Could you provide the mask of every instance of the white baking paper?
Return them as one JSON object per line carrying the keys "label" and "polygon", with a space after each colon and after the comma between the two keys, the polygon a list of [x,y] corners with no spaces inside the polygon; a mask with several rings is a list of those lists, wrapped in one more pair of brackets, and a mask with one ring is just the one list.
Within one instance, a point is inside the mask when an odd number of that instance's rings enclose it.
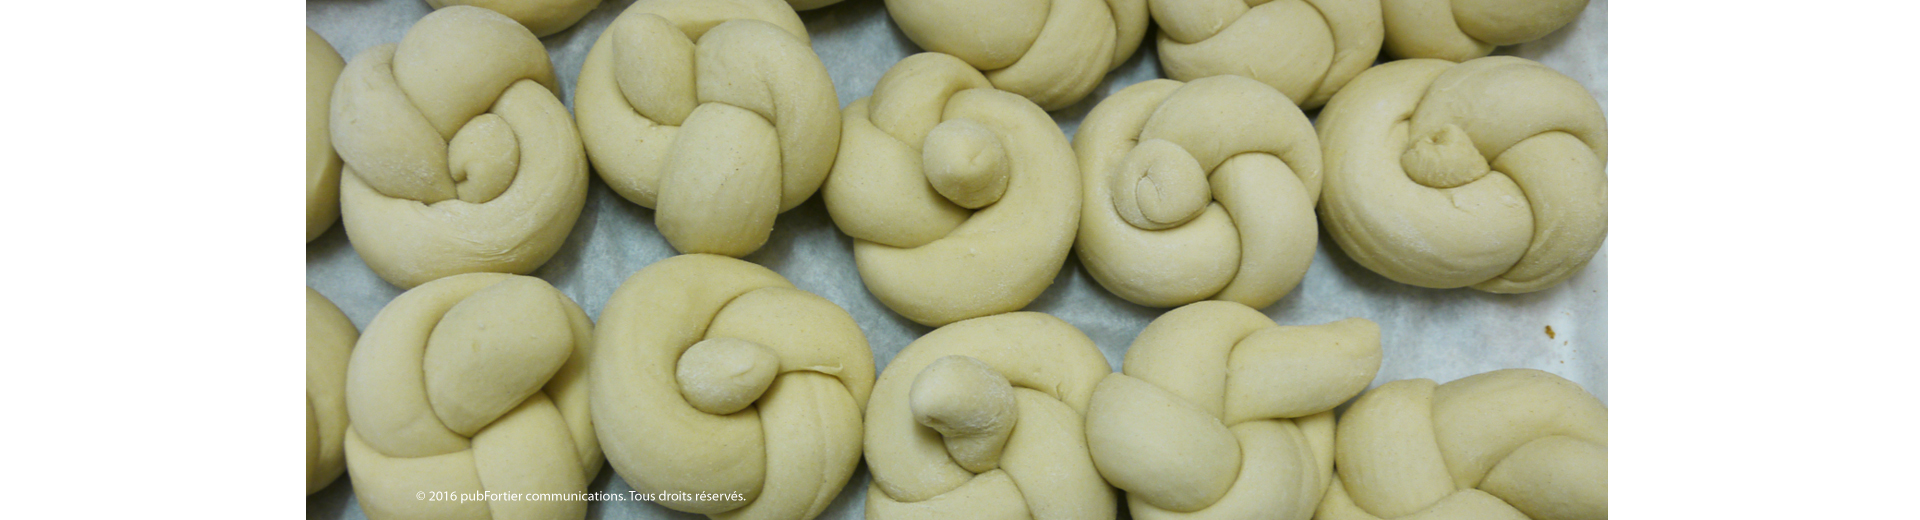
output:
{"label": "white baking paper", "polygon": [[[1383,334],[1384,362],[1374,385],[1405,378],[1428,378],[1443,382],[1499,368],[1529,367],[1562,375],[1607,400],[1607,248],[1603,246],[1585,270],[1556,288],[1524,295],[1495,295],[1467,289],[1431,290],[1392,282],[1351,261],[1323,231],[1315,261],[1298,289],[1264,312],[1282,324],[1317,324],[1359,315],[1379,323]],[[762,250],[746,258],[781,273],[802,289],[817,293],[851,312],[867,336],[881,371],[898,351],[930,329],[894,315],[865,290],[854,267],[850,239],[836,230],[817,196],[778,218],[772,237]],[[576,227],[559,253],[536,273],[596,316],[625,277],[674,253],[653,225],[653,212],[618,197],[596,178]],[[802,14],[815,48],[833,78],[842,106],[870,94],[879,77],[899,59],[919,51],[887,18],[882,0],[851,0]],[[1134,336],[1164,310],[1136,306],[1107,293],[1070,257],[1053,285],[1026,309],[1060,317],[1094,338],[1116,370]],[[431,10],[423,0],[308,0],[307,23],[348,59],[367,48],[400,40],[407,28]],[[337,304],[362,329],[400,290],[379,279],[355,254],[339,224],[308,245],[307,283]],[[1594,0],[1575,23],[1541,40],[1497,51],[1540,61],[1581,82],[1607,107],[1607,0]],[[589,46],[630,1],[608,0],[574,27],[544,39],[561,83],[561,98],[570,108],[574,85]],[[1150,31],[1139,52],[1082,102],[1052,114],[1070,139],[1083,116],[1107,94],[1160,75]],[[308,499],[309,519],[364,519],[346,476]],[[590,506],[588,518],[699,518],[642,502],[596,502]],[[868,476],[863,466],[821,519],[862,519]],[[624,495],[631,488],[608,466],[589,488]]]}

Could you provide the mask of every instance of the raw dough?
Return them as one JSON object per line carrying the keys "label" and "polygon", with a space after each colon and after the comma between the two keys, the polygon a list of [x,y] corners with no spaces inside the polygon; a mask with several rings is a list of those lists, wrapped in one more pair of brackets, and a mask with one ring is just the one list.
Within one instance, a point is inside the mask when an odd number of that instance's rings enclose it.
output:
{"label": "raw dough", "polygon": [[822,192],[828,211],[839,229],[855,239],[854,256],[864,284],[887,307],[916,322],[931,326],[1022,309],[1047,288],[1058,274],[1073,241],[1080,218],[1079,171],[1070,146],[1054,121],[1030,101],[992,88],[984,76],[950,55],[923,52],[896,63],[879,81],[872,97],[855,101],[846,108],[842,152]]}
{"label": "raw dough", "polygon": [[1107,376],[1095,390],[1087,417],[1087,436],[1094,462],[1107,480],[1126,492],[1129,511],[1135,519],[1202,517],[1304,520],[1312,516],[1331,480],[1334,442],[1334,407],[1362,391],[1377,373],[1382,357],[1378,326],[1360,317],[1316,326],[1279,326],[1259,312],[1238,303],[1206,301],[1172,310],[1148,325],[1127,351],[1124,373]]}
{"label": "raw dough", "polygon": [[1086,97],[1106,75],[1133,55],[1146,31],[1149,18],[1145,0],[885,0],[887,12],[906,36],[924,50],[952,55],[983,72],[995,87],[1023,96],[1049,111],[1062,109]]}
{"label": "raw dough", "polygon": [[1400,60],[1369,69],[1333,99],[1321,113],[1317,122],[1326,160],[1325,187],[1319,210],[1330,235],[1354,261],[1397,282],[1432,288],[1471,287],[1497,293],[1524,293],[1553,287],[1581,270],[1603,244],[1607,232],[1606,119],[1599,104],[1579,83],[1539,63],[1515,57],[1487,57],[1459,64],[1438,60]]}
{"label": "raw dough", "polygon": [[1381,7],[1385,28],[1385,50],[1397,58],[1436,58],[1458,62],[1486,56],[1497,46],[1520,44],[1541,38],[1574,21],[1588,4],[1588,0],[1382,0]]}
{"label": "raw dough", "polygon": [[578,135],[566,108],[554,96],[557,86],[544,46],[526,29],[501,14],[475,7],[454,6],[432,12],[415,24],[398,45],[382,45],[363,52],[349,63],[334,91],[331,116],[332,141],[346,163],[341,191],[344,226],[357,253],[382,278],[405,289],[451,274],[485,271],[527,273],[545,263],[562,245],[582,210],[587,188],[587,165]]}
{"label": "raw dough", "polygon": [[794,10],[801,11],[821,8],[836,4],[844,0],[786,0]]}
{"label": "raw dough", "polygon": [[1379,0],[1149,0],[1150,11],[1159,29],[1158,50],[1162,66],[1170,78],[1183,81],[1226,74],[1249,76],[1275,88],[1306,109],[1320,107],[1352,78],[1375,63],[1384,35]]}
{"label": "raw dough", "polygon": [[678,252],[745,256],[765,245],[777,214],[793,209],[817,191],[831,168],[839,142],[838,99],[824,65],[810,48],[806,30],[792,8],[780,0],[641,0],[617,17],[591,48],[580,75],[575,104],[588,153],[604,182],[626,199],[655,210],[654,219],[661,233]]}
{"label": "raw dough", "polygon": [[1256,308],[1268,307],[1293,289],[1303,277],[1317,249],[1318,229],[1313,209],[1321,189],[1321,151],[1311,123],[1289,99],[1265,84],[1240,76],[1213,76],[1187,83],[1162,79],[1139,83],[1103,100],[1084,120],[1073,143],[1083,172],[1084,204],[1076,248],[1082,263],[1100,284],[1122,298],[1143,306],[1172,307],[1210,298],[1234,301]]}
{"label": "raw dough", "polygon": [[341,159],[332,146],[328,125],[330,101],[335,83],[345,64],[333,47],[309,27],[307,31],[307,106],[306,121],[307,141],[306,145],[307,179],[307,241],[311,242],[322,234],[339,218],[340,208],[339,199]]}
{"label": "raw dough", "polygon": [[819,515],[842,490],[860,460],[861,415],[873,387],[874,365],[868,343],[851,315],[831,302],[796,288],[773,271],[745,261],[713,255],[685,255],[659,261],[631,276],[615,291],[600,317],[591,395],[595,420],[609,461],[630,486],[639,493],[738,493],[741,500],[664,500],[659,503],[671,509],[733,519],[810,519]]}
{"label": "raw dough", "polygon": [[544,37],[561,31],[573,25],[598,6],[601,0],[426,0],[429,5],[437,9],[455,5],[464,5],[484,8],[501,13],[525,26],[537,37]]}
{"label": "raw dough", "polygon": [[1508,369],[1476,375],[1440,386],[1427,379],[1392,381],[1359,398],[1340,418],[1335,449],[1339,475],[1320,510],[1319,520],[1377,520],[1383,518],[1461,518],[1533,520],[1605,519],[1607,515],[1607,411],[1605,406],[1575,383],[1549,373],[1528,369]]}
{"label": "raw dough", "polygon": [[1101,479],[1089,457],[1082,425],[1095,384],[1112,371],[1105,358],[1088,336],[1063,321],[1043,313],[1019,312],[966,320],[934,330],[901,350],[880,377],[867,415],[866,458],[873,477],[867,493],[866,517],[874,519],[923,518],[962,518],[1113,519],[1117,513],[1115,491]]}
{"label": "raw dough", "polygon": [[[346,404],[351,423],[346,442],[348,468],[356,496],[368,519],[459,518],[585,518],[588,502],[581,500],[491,500],[480,493],[583,493],[601,467],[601,452],[589,414],[587,377],[593,324],[572,300],[538,278],[494,273],[470,273],[439,279],[405,292],[388,304],[370,323],[354,351],[348,370]],[[466,493],[469,501],[423,499],[422,493]]]}
{"label": "raw dough", "polygon": [[307,432],[307,479],[309,496],[326,487],[345,470],[344,437],[348,423],[344,392],[350,355],[359,335],[354,325],[333,303],[315,290],[307,288],[307,352],[306,356]]}

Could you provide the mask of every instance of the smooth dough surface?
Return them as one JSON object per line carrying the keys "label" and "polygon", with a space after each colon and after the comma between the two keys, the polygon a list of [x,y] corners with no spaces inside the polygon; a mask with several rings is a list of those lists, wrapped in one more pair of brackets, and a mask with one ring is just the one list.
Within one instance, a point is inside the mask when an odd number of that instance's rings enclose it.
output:
{"label": "smooth dough surface", "polygon": [[639,493],[738,493],[741,500],[666,500],[659,504],[675,510],[731,519],[810,519],[820,515],[846,484],[861,458],[862,417],[875,377],[871,351],[861,330],[847,312],[821,297],[797,289],[777,274],[758,265],[728,257],[695,254],[671,257],[632,274],[614,293],[600,316],[592,381],[595,424],[612,467]]}
{"label": "smooth dough surface", "polygon": [[345,468],[344,438],[348,423],[345,392],[348,365],[354,343],[359,339],[358,331],[351,322],[332,302],[312,288],[307,288],[307,351],[306,355],[307,423],[307,482],[309,495],[326,487],[341,475]]}
{"label": "smooth dough surface", "polygon": [[1332,478],[1334,441],[1334,408],[1365,389],[1377,372],[1382,358],[1379,328],[1361,317],[1315,326],[1279,326],[1260,312],[1235,302],[1205,301],[1178,308],[1151,322],[1128,349],[1123,373],[1106,376],[1094,391],[1087,417],[1087,440],[1100,475],[1124,491],[1132,518],[1261,518],[1304,520],[1312,516]]}
{"label": "smooth dough surface", "polygon": [[1145,0],[885,0],[888,13],[903,33],[923,50],[955,56],[980,72],[997,88],[1023,96],[1048,111],[1062,109],[1086,97],[1108,73],[1132,56],[1144,36],[1149,18]]}
{"label": "smooth dough surface", "polygon": [[769,238],[776,215],[796,207],[818,190],[831,169],[840,140],[838,99],[824,65],[811,49],[805,28],[791,7],[780,0],[639,0],[620,14],[592,46],[581,71],[574,103],[588,154],[603,180],[625,199],[656,210],[655,221],[662,235],[680,253],[707,253],[738,257],[757,251]]}
{"label": "smooth dough surface", "polygon": [[1186,83],[1162,79],[1138,83],[1103,100],[1084,120],[1073,143],[1082,171],[1084,201],[1076,247],[1082,264],[1103,287],[1132,303],[1170,308],[1205,299],[1232,300],[1258,309],[1272,305],[1300,283],[1318,247],[1318,227],[1313,209],[1321,190],[1321,149],[1310,122],[1290,100],[1265,84],[1240,76],[1213,76]]}
{"label": "smooth dough surface", "polygon": [[1395,58],[1432,58],[1460,62],[1486,56],[1497,46],[1514,45],[1539,39],[1572,22],[1587,6],[1589,0],[1381,0],[1380,9],[1385,30],[1384,47]]}
{"label": "smooth dough surface", "polygon": [[1442,385],[1426,379],[1401,380],[1382,385],[1359,398],[1340,418],[1335,449],[1338,477],[1316,517],[1322,520],[1371,520],[1401,518],[1444,518],[1562,520],[1607,518],[1607,409],[1600,401],[1573,382],[1549,373],[1530,369],[1507,369],[1475,375]]}
{"label": "smooth dough surface", "polygon": [[373,47],[352,59],[335,88],[331,106],[331,139],[346,163],[341,185],[343,222],[354,249],[378,275],[393,285],[408,288],[448,275],[475,272],[529,273],[552,257],[570,233],[585,201],[588,166],[571,116],[553,93],[558,89],[545,48],[527,29],[503,15],[478,7],[456,6],[433,11],[414,25],[400,43]]}
{"label": "smooth dough surface", "polygon": [[1111,371],[1103,355],[1086,335],[1065,322],[1043,313],[1018,312],[971,319],[938,328],[905,347],[888,365],[875,386],[873,400],[866,414],[866,459],[873,478],[867,494],[867,519],[938,518],[1112,519],[1117,514],[1115,491],[1101,479],[1089,456],[1083,426],[1095,385]]}
{"label": "smooth dough surface", "polygon": [[888,308],[916,322],[931,326],[1022,309],[1051,284],[1071,248],[1080,218],[1079,170],[1072,150],[1056,123],[1043,111],[1025,99],[993,88],[984,76],[950,55],[923,52],[896,63],[880,80],[872,97],[857,100],[846,108],[839,156],[822,192],[829,213],[839,229],[855,239],[854,256],[864,285]]}
{"label": "smooth dough surface", "polygon": [[346,438],[348,468],[356,498],[369,519],[585,518],[587,501],[474,500],[470,501],[421,500],[419,492],[488,493],[583,493],[601,467],[601,452],[589,413],[587,379],[593,324],[574,302],[539,278],[495,273],[470,273],[435,280],[401,294],[385,307],[368,326],[354,350],[347,373],[346,404],[351,425]]}
{"label": "smooth dough surface", "polygon": [[429,5],[437,9],[457,5],[463,5],[484,8],[500,13],[525,26],[537,37],[544,37],[561,31],[573,25],[600,4],[601,0],[425,0]]}
{"label": "smooth dough surface", "polygon": [[1150,11],[1158,27],[1158,56],[1168,77],[1182,81],[1227,74],[1247,76],[1273,87],[1304,108],[1319,108],[1352,78],[1375,63],[1384,37],[1379,0],[1149,0]]}
{"label": "smooth dough surface", "polygon": [[339,192],[342,162],[332,145],[328,122],[332,91],[345,63],[339,54],[326,40],[309,28],[307,32],[307,82],[306,143],[307,241],[311,242],[325,232],[339,218],[340,210]]}
{"label": "smooth dough surface", "polygon": [[1550,288],[1579,272],[1603,244],[1607,231],[1607,122],[1600,106],[1581,84],[1543,65],[1518,57],[1488,57],[1457,64],[1440,60],[1400,60],[1369,69],[1345,88],[1320,112],[1317,125],[1326,160],[1324,190],[1320,204],[1321,222],[1344,251],[1358,263],[1397,282],[1431,288],[1470,287],[1496,293],[1524,293]]}

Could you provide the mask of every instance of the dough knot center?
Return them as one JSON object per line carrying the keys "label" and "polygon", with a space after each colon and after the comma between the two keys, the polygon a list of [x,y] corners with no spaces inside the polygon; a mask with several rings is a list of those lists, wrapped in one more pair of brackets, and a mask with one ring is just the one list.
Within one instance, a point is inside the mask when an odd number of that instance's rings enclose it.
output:
{"label": "dough knot center", "polygon": [[709,338],[696,343],[681,355],[675,374],[682,393],[690,405],[702,412],[719,415],[731,414],[742,410],[759,399],[772,384],[780,365],[778,356],[768,347],[749,341],[731,338]]}
{"label": "dough knot center", "polygon": [[456,196],[461,200],[473,203],[485,203],[501,195],[512,183],[519,166],[520,157],[518,141],[509,123],[499,115],[487,113],[474,118],[457,132],[449,143],[448,151],[450,172],[455,185]]}
{"label": "dough knot center", "polygon": [[1119,173],[1110,177],[1114,208],[1121,218],[1135,227],[1147,230],[1160,230],[1179,226],[1200,215],[1213,199],[1207,174],[1193,156],[1176,144],[1162,139],[1151,139],[1142,142],[1128,154],[1118,166]]}
{"label": "dough knot center", "polygon": [[979,473],[995,469],[1016,422],[1016,407],[1012,386],[1006,378],[978,359],[960,355],[950,355],[935,360],[915,378],[909,394],[909,406],[916,422],[940,432],[954,461],[971,472]]}
{"label": "dough knot center", "polygon": [[1421,185],[1438,189],[1454,188],[1477,180],[1490,172],[1488,161],[1481,154],[1464,130],[1453,124],[1446,124],[1438,133],[1414,139],[1409,149],[1401,155],[1401,163],[1410,178]]}
{"label": "dough knot center", "polygon": [[944,197],[958,205],[970,209],[978,209],[995,203],[1004,195],[1010,178],[1010,162],[1004,145],[990,129],[970,119],[952,119],[936,125],[927,135],[922,156],[924,172],[930,184]]}

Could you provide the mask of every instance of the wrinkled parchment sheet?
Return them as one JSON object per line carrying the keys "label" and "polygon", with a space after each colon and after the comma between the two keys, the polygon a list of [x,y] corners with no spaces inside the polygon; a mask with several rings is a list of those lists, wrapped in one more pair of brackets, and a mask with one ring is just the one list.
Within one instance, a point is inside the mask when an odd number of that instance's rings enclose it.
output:
{"label": "wrinkled parchment sheet", "polygon": [[[1400,379],[1427,378],[1442,382],[1500,368],[1527,367],[1558,373],[1607,400],[1607,248],[1603,246],[1585,270],[1558,287],[1527,295],[1495,295],[1467,289],[1435,290],[1402,285],[1374,273],[1350,260],[1323,231],[1313,264],[1298,288],[1264,312],[1281,324],[1317,324],[1355,316],[1377,321],[1383,332],[1384,362],[1373,386]],[[908,343],[931,330],[893,314],[865,290],[855,269],[851,239],[835,228],[818,196],[779,217],[768,244],[745,259],[774,269],[800,287],[841,305],[856,319],[871,344],[880,371]],[[551,283],[596,317],[619,284],[639,269],[675,254],[655,228],[652,211],[622,199],[595,177],[580,219],[559,254],[533,274]],[[919,51],[887,17],[882,0],[849,0],[826,8],[801,13],[816,51],[831,74],[842,106],[870,95],[875,82],[898,60]],[[1059,316],[1092,337],[1117,371],[1134,336],[1164,310],[1135,306],[1104,291],[1070,255],[1053,285],[1026,309]],[[307,284],[333,300],[361,330],[401,291],[378,278],[355,253],[338,223],[307,247]],[[409,27],[431,10],[423,0],[308,0],[306,23],[348,59],[373,46],[399,41]],[[1495,51],[1539,61],[1581,82],[1607,107],[1607,2],[1594,0],[1576,22],[1538,41]],[[544,39],[561,84],[560,98],[571,108],[574,85],[586,54],[597,37],[631,1],[607,0],[576,26]],[[1133,84],[1161,76],[1150,30],[1138,53],[1114,72],[1085,100],[1052,114],[1070,139],[1086,113],[1104,97]],[[346,475],[307,501],[309,519],[363,519]],[[644,502],[597,502],[589,506],[589,519],[700,518]],[[821,519],[862,519],[869,476],[863,465]],[[624,495],[631,488],[607,465],[589,487],[593,490]]]}

